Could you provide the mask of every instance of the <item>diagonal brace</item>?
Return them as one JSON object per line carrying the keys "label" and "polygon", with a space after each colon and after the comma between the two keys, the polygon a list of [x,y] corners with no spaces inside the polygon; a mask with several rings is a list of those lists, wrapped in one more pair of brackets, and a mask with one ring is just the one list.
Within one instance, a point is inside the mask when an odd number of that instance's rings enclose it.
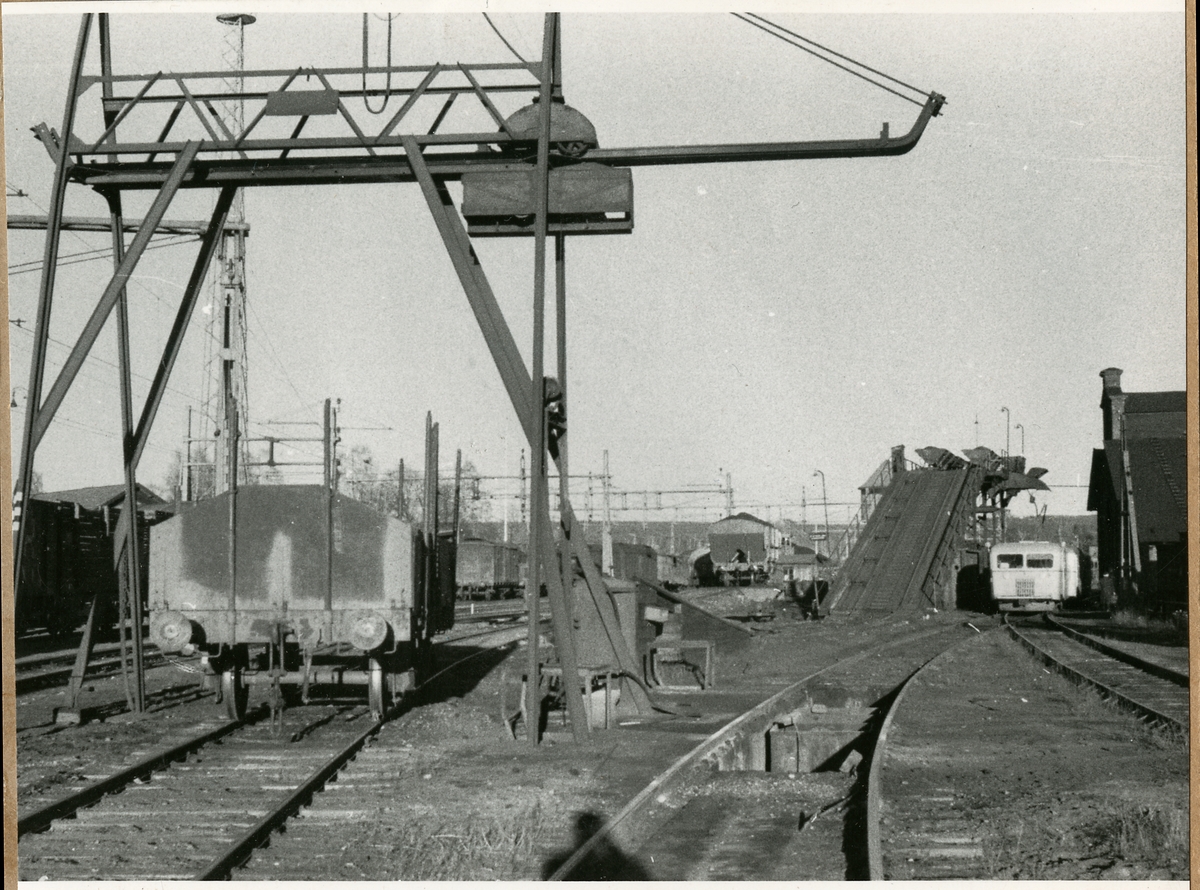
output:
{"label": "diagonal brace", "polygon": [[133,437],[131,462],[136,467],[144,450],[149,433],[166,388],[167,382],[179,353],[184,335],[193,312],[206,274],[225,226],[226,218],[236,193],[236,187],[227,187],[222,189],[208,227],[203,237],[200,249],[152,383]]}
{"label": "diagonal brace", "polygon": [[407,159],[422,190],[436,225],[451,259],[504,385],[528,439],[535,443],[537,431],[531,424],[533,394],[530,375],[484,272],[444,181],[433,179],[414,136],[405,136],[403,140]]}
{"label": "diagonal brace", "polygon": [[[461,219],[443,182],[434,179],[428,169],[414,138],[404,137],[409,162],[424,193],[429,207],[518,417],[531,445],[536,442],[536,430],[530,425],[532,392],[531,377],[467,234]],[[591,564],[591,557],[581,536],[572,533],[577,526],[568,502],[563,507],[563,520],[572,551],[584,568],[588,589],[596,605],[620,668],[634,677],[639,665],[625,642],[612,602],[605,594],[601,577]],[[631,684],[637,691],[632,694],[640,706],[651,703],[646,694],[637,684]],[[549,523],[549,508],[547,503],[540,508],[545,510]]]}
{"label": "diagonal brace", "polygon": [[183,181],[200,147],[201,142],[189,142],[179,154],[170,174],[152,204],[120,265],[106,288],[42,405],[37,408],[32,431],[32,451],[36,449],[116,304],[124,288]]}

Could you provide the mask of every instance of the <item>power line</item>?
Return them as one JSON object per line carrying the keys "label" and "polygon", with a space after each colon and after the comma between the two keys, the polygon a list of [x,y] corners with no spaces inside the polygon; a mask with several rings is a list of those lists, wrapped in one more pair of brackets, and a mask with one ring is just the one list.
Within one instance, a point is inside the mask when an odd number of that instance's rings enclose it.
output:
{"label": "power line", "polygon": [[[62,256],[55,267],[62,267],[99,259],[107,259],[112,257],[112,248],[97,248],[92,250]],[[167,238],[153,241],[144,248],[145,251],[197,242],[198,238],[187,236],[168,236]],[[10,277],[17,275],[42,270],[43,260],[34,260],[13,265],[8,267],[8,273]]]}
{"label": "power line", "polygon": [[[739,13],[730,13],[736,18],[759,29],[776,38],[840,69],[904,100],[920,106],[924,104],[923,103],[846,66],[842,65],[799,43],[770,30],[762,24]],[[763,18],[762,21],[789,34],[793,33]],[[870,71],[875,70],[851,59],[847,59],[856,65]],[[793,35],[816,46],[821,46],[798,35]],[[887,75],[880,75],[898,83],[902,83]],[[832,53],[842,58],[848,58],[836,53]],[[904,84],[909,89],[917,89]],[[833,52],[822,47],[826,52]]]}
{"label": "power line", "polygon": [[[119,369],[118,365],[93,353],[89,352],[84,361],[95,361],[114,369]],[[48,341],[69,351],[75,348],[67,343],[51,336],[47,336]],[[10,319],[10,324],[14,325],[20,330],[28,334],[32,337],[34,333],[31,329],[25,328],[20,322],[24,319]],[[165,390],[176,393],[184,398],[190,400],[192,396],[177,388],[167,385]],[[131,376],[153,383],[153,378],[131,370]],[[97,382],[103,382],[99,378],[91,377]]]}
{"label": "power line", "polygon": [[516,58],[524,64],[529,64],[505,37],[498,28],[487,13],[482,13],[483,16],[492,29],[504,44],[513,54]]}

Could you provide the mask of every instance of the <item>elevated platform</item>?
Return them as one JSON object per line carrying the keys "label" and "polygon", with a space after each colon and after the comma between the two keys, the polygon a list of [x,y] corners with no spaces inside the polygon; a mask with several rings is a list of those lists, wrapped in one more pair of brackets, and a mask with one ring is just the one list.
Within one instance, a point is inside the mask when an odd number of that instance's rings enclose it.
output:
{"label": "elevated platform", "polygon": [[830,592],[830,612],[889,612],[943,606],[953,601],[955,543],[961,538],[981,481],[981,470],[971,466],[950,470],[921,469],[899,474],[893,478],[844,566],[839,573]]}

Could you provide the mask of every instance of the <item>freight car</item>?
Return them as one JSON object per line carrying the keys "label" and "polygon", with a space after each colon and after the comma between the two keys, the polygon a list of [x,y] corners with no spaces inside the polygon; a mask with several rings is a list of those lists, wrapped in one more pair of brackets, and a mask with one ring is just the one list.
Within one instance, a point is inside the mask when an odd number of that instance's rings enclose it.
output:
{"label": "freight car", "polygon": [[[60,638],[76,630],[85,622],[93,599],[97,601],[96,632],[104,636],[116,622],[119,578],[114,566],[113,533],[119,518],[125,486],[116,485],[34,495],[23,510],[23,519],[27,524],[26,558],[22,562],[22,576],[16,587],[14,625],[17,636],[41,633]],[[144,580],[148,564],[149,526],[168,517],[167,504],[147,489],[139,492],[139,509],[142,569],[141,576]]]}
{"label": "freight car", "polygon": [[1048,542],[1018,542],[992,545],[989,556],[989,563],[993,601],[1001,611],[1056,611],[1061,609],[1067,601],[1081,595],[1079,558],[1076,551],[1066,545]]}
{"label": "freight car", "polygon": [[725,585],[761,584],[767,581],[778,557],[783,540],[782,533],[773,525],[745,512],[741,512],[718,521],[709,527],[708,534],[711,560],[719,583]]}
{"label": "freight car", "polygon": [[499,544],[478,538],[467,538],[458,543],[456,579],[460,598],[472,599],[480,597],[487,599],[514,597],[523,586],[521,567],[523,555],[519,548],[510,544]]}
{"label": "freight car", "polygon": [[244,717],[248,685],[269,685],[272,707],[281,703],[283,687],[299,688],[305,697],[314,685],[367,685],[371,712],[381,716],[395,696],[413,687],[417,670],[427,663],[430,639],[453,625],[453,533],[437,535],[319,485],[246,486],[197,503],[152,529],[149,592],[151,639],[163,652],[201,653],[208,670],[220,676],[221,697],[231,719]]}
{"label": "freight car", "polygon": [[[639,578],[655,582],[659,581],[657,552],[647,545],[623,542],[612,542],[612,577],[621,580],[631,581]],[[591,544],[589,549],[594,565],[601,569],[603,564],[603,549],[601,544]]]}

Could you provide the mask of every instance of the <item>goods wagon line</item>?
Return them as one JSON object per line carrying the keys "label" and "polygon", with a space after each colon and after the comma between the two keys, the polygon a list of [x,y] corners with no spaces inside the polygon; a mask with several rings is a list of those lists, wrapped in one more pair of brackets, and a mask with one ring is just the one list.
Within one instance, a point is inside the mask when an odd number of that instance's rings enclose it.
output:
{"label": "goods wagon line", "polygon": [[[25,814],[19,821],[22,880],[47,876],[57,880],[100,878],[112,880],[224,879],[340,772],[402,707],[403,703],[381,720],[371,719],[365,706],[301,706],[288,711],[282,724],[285,739],[262,717],[245,722],[227,721]],[[417,688],[424,689],[472,658],[510,645],[522,628],[514,627],[471,636],[495,636],[493,643],[443,669]]]}
{"label": "goods wagon line", "polygon": [[781,879],[801,874],[811,879],[836,880],[866,876],[866,837],[863,828],[866,782],[860,765],[871,758],[881,713],[903,679],[926,661],[975,632],[957,624],[913,633],[873,646],[807,676],[729,722],[658,776],[554,873],[550,879],[587,879],[590,862],[610,843],[636,854],[655,879]]}
{"label": "goods wagon line", "polygon": [[1182,739],[1187,739],[1189,716],[1189,695],[1186,676],[1123,653],[1116,655],[1113,649],[1093,640],[1083,641],[1067,634],[1062,626],[1040,627],[1032,620],[1005,624],[1008,633],[1036,658],[1078,684],[1090,686],[1102,697],[1137,715],[1146,721],[1176,730]]}

